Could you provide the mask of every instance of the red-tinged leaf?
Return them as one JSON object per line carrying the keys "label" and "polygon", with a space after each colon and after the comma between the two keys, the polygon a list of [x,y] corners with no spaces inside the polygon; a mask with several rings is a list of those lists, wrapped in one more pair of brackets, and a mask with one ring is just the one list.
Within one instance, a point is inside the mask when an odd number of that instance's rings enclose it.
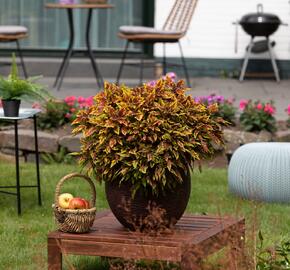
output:
{"label": "red-tinged leaf", "polygon": [[128,131],[129,130],[125,127],[123,127],[121,128],[121,132],[123,135],[127,135]]}

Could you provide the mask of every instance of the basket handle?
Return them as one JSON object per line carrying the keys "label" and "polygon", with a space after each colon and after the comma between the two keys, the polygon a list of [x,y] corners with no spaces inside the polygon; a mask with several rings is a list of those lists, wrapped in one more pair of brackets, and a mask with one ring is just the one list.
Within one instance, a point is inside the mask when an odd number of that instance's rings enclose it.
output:
{"label": "basket handle", "polygon": [[87,176],[82,174],[76,173],[73,173],[69,174],[60,179],[61,180],[57,183],[55,193],[55,205],[58,206],[59,206],[58,201],[58,196],[59,198],[61,188],[64,182],[76,177],[82,178],[88,182],[91,188],[92,193],[90,203],[91,203],[90,207],[95,207],[96,197],[96,191],[95,186],[91,179]]}

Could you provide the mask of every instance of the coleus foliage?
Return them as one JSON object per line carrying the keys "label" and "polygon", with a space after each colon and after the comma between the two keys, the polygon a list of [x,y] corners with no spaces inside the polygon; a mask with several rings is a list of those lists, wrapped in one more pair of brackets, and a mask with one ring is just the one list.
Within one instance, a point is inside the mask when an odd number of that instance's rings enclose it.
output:
{"label": "coleus foliage", "polygon": [[[217,104],[206,105],[197,102],[191,97],[185,94],[186,89],[182,80],[176,83],[168,77],[164,79],[160,79],[154,86],[146,85],[134,88],[106,83],[104,91],[94,96],[95,104],[84,110],[80,111],[73,123],[74,127],[73,134],[82,133],[80,157],[80,163],[87,168],[89,174],[93,174],[101,181],[130,181],[133,187],[132,192],[133,197],[138,188],[151,189],[154,194],[174,188],[176,184],[182,181],[181,170],[185,171],[192,167],[194,161],[211,157],[214,151],[213,143],[217,145],[223,144],[221,125],[225,123],[223,119],[213,115],[217,110]],[[174,177],[166,177],[169,173]]]}

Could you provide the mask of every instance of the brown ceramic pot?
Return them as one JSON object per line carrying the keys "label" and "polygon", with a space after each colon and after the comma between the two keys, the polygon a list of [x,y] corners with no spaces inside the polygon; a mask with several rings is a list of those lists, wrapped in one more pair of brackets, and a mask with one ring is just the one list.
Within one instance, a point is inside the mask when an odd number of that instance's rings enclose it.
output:
{"label": "brown ceramic pot", "polygon": [[[177,184],[173,191],[169,190],[163,194],[159,194],[158,196],[154,196],[151,192],[146,192],[142,189],[139,189],[132,200],[131,191],[132,186],[130,182],[123,182],[120,186],[118,180],[110,182],[106,182],[105,187],[106,197],[112,212],[120,223],[127,228],[134,231],[138,229],[139,230],[146,228],[147,224],[145,224],[144,220],[148,220],[148,216],[152,215],[152,208],[165,209],[165,214],[162,219],[162,226],[170,227],[176,224],[183,214],[187,206],[190,195],[191,187],[190,172],[182,172],[183,181],[181,184]],[[172,178],[172,175],[167,176]],[[160,223],[159,219],[158,223]]]}

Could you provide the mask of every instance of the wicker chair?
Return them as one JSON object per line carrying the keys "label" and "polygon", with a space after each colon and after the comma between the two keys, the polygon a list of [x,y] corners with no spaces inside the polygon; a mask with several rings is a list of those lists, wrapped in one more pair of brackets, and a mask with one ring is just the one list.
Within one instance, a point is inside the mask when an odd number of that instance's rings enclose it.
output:
{"label": "wicker chair", "polygon": [[[181,55],[181,60],[188,86],[190,86],[190,82],[188,73],[182,49],[180,41],[181,38],[184,37],[187,31],[193,14],[198,0],[176,0],[162,29],[161,30],[154,28],[150,27],[136,26],[121,26],[119,29],[119,37],[126,40],[126,43],[117,77],[116,83],[118,84],[121,76],[130,42],[138,42],[144,44],[148,44],[163,43],[163,74],[167,74],[166,49],[166,43],[178,43]],[[141,58],[140,73],[140,83],[142,83],[143,77],[143,58]]]}
{"label": "wicker chair", "polygon": [[24,62],[21,49],[19,42],[19,40],[27,37],[28,35],[28,30],[26,27],[22,26],[1,26],[0,24],[0,42],[6,43],[15,42],[16,44],[17,52],[21,62],[21,64],[25,78],[29,77],[28,76],[26,68]]}

